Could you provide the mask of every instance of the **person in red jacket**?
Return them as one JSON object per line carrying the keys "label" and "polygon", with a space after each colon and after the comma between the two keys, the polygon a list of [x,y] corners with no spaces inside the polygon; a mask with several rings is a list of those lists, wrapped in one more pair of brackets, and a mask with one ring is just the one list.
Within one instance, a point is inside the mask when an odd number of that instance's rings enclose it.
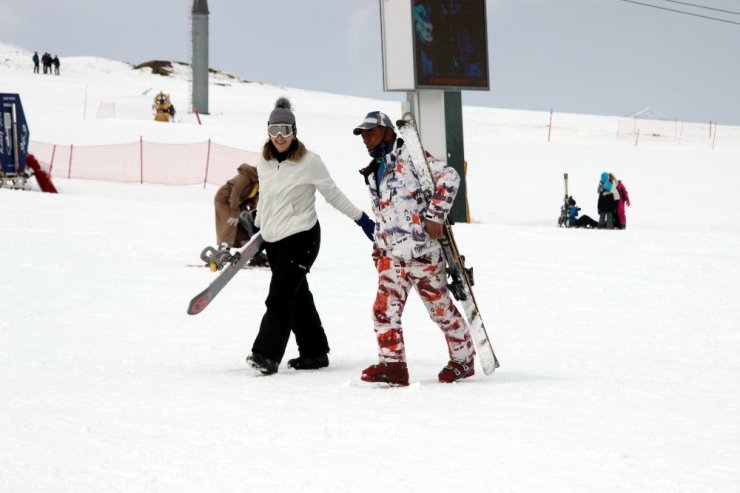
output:
{"label": "person in red jacket", "polygon": [[626,214],[625,205],[629,207],[631,204],[628,192],[625,186],[621,180],[617,180],[615,176],[610,173],[610,180],[614,184],[616,184],[616,188],[619,194],[619,199],[617,202],[617,223],[616,225],[618,229],[626,229]]}

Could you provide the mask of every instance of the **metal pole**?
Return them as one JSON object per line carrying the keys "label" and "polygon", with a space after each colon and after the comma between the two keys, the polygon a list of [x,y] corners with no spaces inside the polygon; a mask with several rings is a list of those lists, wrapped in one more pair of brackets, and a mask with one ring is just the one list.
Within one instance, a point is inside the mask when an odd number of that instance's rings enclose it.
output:
{"label": "metal pole", "polygon": [[140,183],[143,184],[144,182],[144,168],[143,147],[143,136],[140,136]]}
{"label": "metal pole", "polygon": [[15,173],[17,176],[20,171],[20,153],[18,137],[17,123],[16,104],[11,102],[11,125],[13,134],[11,139],[13,139],[12,144],[14,151],[14,157]]}
{"label": "metal pole", "polygon": [[84,87],[83,107],[83,121],[87,120],[86,119],[87,96],[88,91],[88,87],[86,84]]}
{"label": "metal pole", "polygon": [[205,169],[204,183],[203,187],[205,190],[206,186],[208,177],[210,158],[211,143],[211,139],[209,138],[207,146],[206,168]]}
{"label": "metal pole", "polygon": [[68,174],[67,179],[71,179],[72,155],[73,157],[73,144],[70,144],[70,150],[68,166]]}
{"label": "metal pole", "polygon": [[467,183],[465,170],[463,121],[461,91],[444,91],[444,126],[446,150],[446,161],[449,166],[455,169],[460,177],[460,184],[449,215],[450,222],[470,222],[467,195]]}
{"label": "metal pole", "polygon": [[49,170],[49,175],[51,178],[53,168],[55,155],[56,149],[56,144],[53,145],[51,160]]}

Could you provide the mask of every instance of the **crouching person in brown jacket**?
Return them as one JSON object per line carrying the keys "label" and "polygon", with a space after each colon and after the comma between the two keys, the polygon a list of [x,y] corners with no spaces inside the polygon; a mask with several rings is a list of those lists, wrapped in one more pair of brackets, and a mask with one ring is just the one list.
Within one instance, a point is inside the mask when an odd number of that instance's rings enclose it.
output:
{"label": "crouching person in brown jacket", "polygon": [[[219,251],[224,251],[233,248],[238,248],[245,244],[251,237],[252,233],[240,220],[241,211],[255,212],[259,198],[259,183],[256,167],[243,162],[237,169],[238,174],[226,182],[217,192],[214,198],[215,214],[215,224]],[[264,255],[260,253],[249,264],[264,264]]]}

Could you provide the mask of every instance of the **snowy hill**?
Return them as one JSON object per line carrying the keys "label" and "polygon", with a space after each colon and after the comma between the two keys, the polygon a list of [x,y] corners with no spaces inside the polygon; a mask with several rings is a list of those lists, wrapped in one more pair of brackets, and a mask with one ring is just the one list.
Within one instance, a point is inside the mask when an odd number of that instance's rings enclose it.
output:
{"label": "snowy hill", "polygon": [[[205,244],[213,243],[213,187],[175,187],[57,179],[58,195],[0,189],[0,255],[3,259],[0,288],[0,491],[309,491],[324,492],[575,491],[738,491],[740,487],[740,358],[740,222],[737,218],[738,148],[643,141],[638,146],[615,138],[617,118],[555,114],[551,142],[547,141],[547,114],[467,107],[464,111],[468,188],[473,223],[454,226],[459,244],[476,274],[476,295],[502,366],[489,378],[480,371],[468,381],[446,386],[435,380],[447,357],[443,340],[414,293],[404,316],[412,386],[404,389],[375,388],[359,381],[361,369],[377,360],[370,314],[376,283],[368,243],[357,226],[319,199],[323,247],[309,279],[332,349],[329,369],[303,373],[288,370],[283,362],[277,375],[258,378],[244,364],[263,312],[269,272],[242,271],[201,316],[185,315],[186,303],[214,277],[207,269],[189,267]],[[200,125],[188,113],[188,75],[158,76],[124,63],[92,57],[63,59],[61,76],[33,75],[29,52],[0,43],[0,92],[20,92],[34,142],[103,146],[142,138],[155,142],[184,143],[208,139],[254,151],[265,141],[265,122],[276,97],[286,95],[294,102],[299,137],[325,160],[337,183],[360,208],[369,209],[359,170],[369,158],[351,129],[372,109],[400,116],[400,104],[211,77],[211,112]],[[625,231],[564,230],[554,227],[563,193],[562,173],[570,173],[570,190],[588,215],[596,216],[596,183],[605,169],[624,180],[632,199]],[[169,91],[180,111],[177,124],[151,121],[151,91]],[[95,119],[100,102],[116,102],[116,118]],[[286,357],[296,355],[292,341]]]}

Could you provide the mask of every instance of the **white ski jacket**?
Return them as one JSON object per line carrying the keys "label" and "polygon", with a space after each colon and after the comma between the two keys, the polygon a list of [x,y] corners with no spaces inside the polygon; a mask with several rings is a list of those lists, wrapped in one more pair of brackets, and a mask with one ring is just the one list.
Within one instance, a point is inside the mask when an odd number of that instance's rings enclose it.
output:
{"label": "white ski jacket", "polygon": [[422,192],[416,169],[401,139],[397,139],[393,150],[385,156],[385,170],[378,186],[376,176],[379,171],[375,162],[360,172],[365,176],[369,188],[376,227],[375,242],[378,248],[392,257],[408,260],[422,256],[441,248],[438,241],[430,239],[425,229],[425,220],[431,220],[442,224],[449,213],[460,182],[458,173],[444,162],[427,155],[435,187],[431,200],[427,201]]}
{"label": "white ski jacket", "polygon": [[360,220],[363,212],[353,204],[336,185],[320,157],[311,151],[306,151],[305,157],[298,161],[285,160],[281,162],[260,158],[257,168],[260,187],[260,196],[254,225],[260,228],[264,241],[275,242],[297,233],[309,230],[317,223],[318,217],[315,208],[315,193],[317,189],[329,204],[354,221]]}

